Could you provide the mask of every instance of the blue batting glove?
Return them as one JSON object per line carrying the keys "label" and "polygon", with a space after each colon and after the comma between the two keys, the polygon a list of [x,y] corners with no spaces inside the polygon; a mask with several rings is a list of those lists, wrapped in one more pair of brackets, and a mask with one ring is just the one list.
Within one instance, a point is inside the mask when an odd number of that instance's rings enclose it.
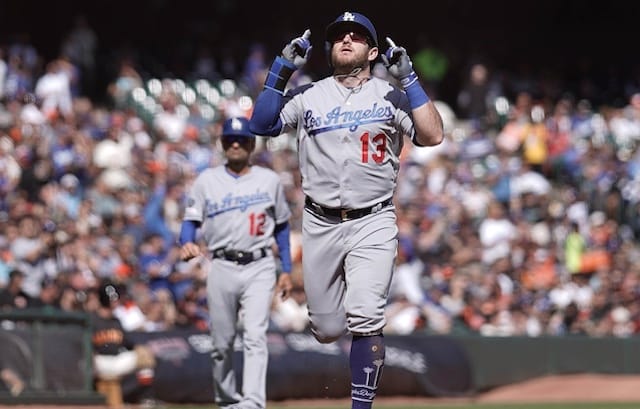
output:
{"label": "blue batting glove", "polygon": [[389,47],[385,53],[381,57],[383,63],[393,77],[400,81],[401,85],[405,90],[415,82],[417,81],[418,77],[412,67],[412,63],[405,48],[396,45],[391,38],[386,37]]}
{"label": "blue batting glove", "polygon": [[302,36],[296,38],[286,45],[282,51],[282,57],[290,62],[298,69],[305,65],[309,58],[312,47],[309,38],[310,40],[311,33],[309,29],[306,29]]}

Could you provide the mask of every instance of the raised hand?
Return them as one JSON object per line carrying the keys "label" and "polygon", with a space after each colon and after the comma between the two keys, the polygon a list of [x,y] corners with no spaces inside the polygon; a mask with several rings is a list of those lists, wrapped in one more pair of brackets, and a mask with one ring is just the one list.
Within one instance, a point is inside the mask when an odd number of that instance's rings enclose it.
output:
{"label": "raised hand", "polygon": [[295,65],[298,69],[305,65],[309,58],[312,47],[310,41],[311,31],[307,28],[302,36],[295,38],[284,47],[282,51],[282,57]]}
{"label": "raised hand", "polygon": [[412,63],[404,47],[397,46],[391,38],[386,37],[386,41],[390,45],[385,54],[381,55],[381,59],[391,75],[400,81],[402,85],[405,89],[418,79],[412,67]]}

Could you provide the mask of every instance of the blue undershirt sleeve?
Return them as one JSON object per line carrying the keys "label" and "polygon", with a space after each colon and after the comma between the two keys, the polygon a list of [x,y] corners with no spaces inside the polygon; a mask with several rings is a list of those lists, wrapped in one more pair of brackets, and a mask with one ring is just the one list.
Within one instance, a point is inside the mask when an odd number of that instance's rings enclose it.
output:
{"label": "blue undershirt sleeve", "polygon": [[256,101],[249,126],[251,131],[257,135],[266,136],[277,136],[282,133],[283,125],[279,115],[282,107],[283,96],[269,89],[265,89],[259,95]]}
{"label": "blue undershirt sleeve", "polygon": [[195,242],[196,238],[196,231],[200,224],[199,222],[192,220],[183,220],[179,237],[179,244],[182,245],[189,242]]}
{"label": "blue undershirt sleeve", "polygon": [[278,247],[280,260],[281,260],[282,270],[283,273],[290,273],[292,265],[291,259],[290,248],[290,227],[288,221],[280,224],[276,225],[274,233],[276,242]]}
{"label": "blue undershirt sleeve", "polygon": [[258,135],[267,136],[277,136],[282,133],[283,125],[279,115],[283,105],[283,97],[286,84],[297,67],[293,63],[280,56],[275,58],[270,68],[265,81],[263,90],[256,99],[252,116],[250,122],[250,131]]}

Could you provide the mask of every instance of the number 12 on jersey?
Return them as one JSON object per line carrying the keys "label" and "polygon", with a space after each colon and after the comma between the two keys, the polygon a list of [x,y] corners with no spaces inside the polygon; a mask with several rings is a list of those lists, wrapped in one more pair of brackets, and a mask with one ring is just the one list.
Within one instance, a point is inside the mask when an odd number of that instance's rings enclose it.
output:
{"label": "number 12 on jersey", "polygon": [[260,236],[264,235],[264,226],[266,217],[264,213],[249,213],[249,226],[250,232],[248,233],[252,236]]}

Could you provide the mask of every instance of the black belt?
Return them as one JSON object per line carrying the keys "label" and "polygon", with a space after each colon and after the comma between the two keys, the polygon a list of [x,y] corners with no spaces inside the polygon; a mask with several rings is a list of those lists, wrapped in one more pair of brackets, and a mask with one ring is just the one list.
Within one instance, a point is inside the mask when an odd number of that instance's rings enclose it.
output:
{"label": "black belt", "polygon": [[374,205],[375,206],[359,209],[328,208],[315,203],[308,195],[305,199],[305,207],[319,215],[327,216],[337,218],[343,221],[357,219],[370,214],[375,213],[392,204],[392,198],[387,199]]}
{"label": "black belt", "polygon": [[253,251],[248,251],[224,248],[220,248],[212,251],[212,258],[221,258],[238,263],[239,264],[245,265],[262,258],[268,255],[267,248],[261,248],[257,250]]}

